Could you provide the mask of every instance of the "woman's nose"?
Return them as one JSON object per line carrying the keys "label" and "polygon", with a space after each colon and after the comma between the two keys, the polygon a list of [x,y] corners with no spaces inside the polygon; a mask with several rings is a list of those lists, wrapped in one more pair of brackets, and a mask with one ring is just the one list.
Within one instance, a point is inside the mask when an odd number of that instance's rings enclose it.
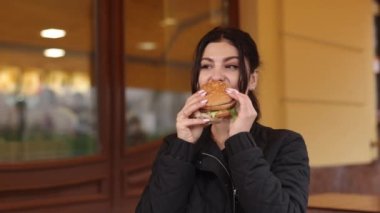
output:
{"label": "woman's nose", "polygon": [[221,81],[225,79],[225,77],[223,73],[220,69],[217,69],[213,70],[211,77],[212,80],[217,81]]}

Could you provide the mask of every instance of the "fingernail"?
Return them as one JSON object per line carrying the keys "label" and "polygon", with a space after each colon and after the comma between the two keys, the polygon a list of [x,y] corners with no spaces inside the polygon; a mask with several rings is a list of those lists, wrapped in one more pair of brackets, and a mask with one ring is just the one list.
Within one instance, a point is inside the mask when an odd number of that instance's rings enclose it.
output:
{"label": "fingernail", "polygon": [[226,90],[225,91],[230,94],[234,91],[233,90],[232,88],[226,88]]}
{"label": "fingernail", "polygon": [[200,94],[206,91],[202,90],[204,89],[198,91],[199,95]]}
{"label": "fingernail", "polygon": [[204,92],[200,93],[201,96],[206,96],[207,92],[206,91],[202,91]]}
{"label": "fingernail", "polygon": [[204,100],[202,100],[201,103],[202,105],[206,104],[208,100],[206,99]]}
{"label": "fingernail", "polygon": [[204,124],[205,123],[210,122],[210,119],[203,119]]}

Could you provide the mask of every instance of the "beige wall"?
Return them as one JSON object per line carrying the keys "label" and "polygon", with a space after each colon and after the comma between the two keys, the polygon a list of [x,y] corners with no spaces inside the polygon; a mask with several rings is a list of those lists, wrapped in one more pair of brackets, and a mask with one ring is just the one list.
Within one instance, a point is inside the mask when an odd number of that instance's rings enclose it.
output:
{"label": "beige wall", "polygon": [[317,166],[365,163],[375,158],[377,153],[374,148],[370,148],[370,143],[377,140],[375,112],[375,84],[372,66],[374,46],[373,37],[373,4],[371,0],[316,0],[312,1],[296,0],[240,0],[241,27],[251,33],[257,42],[262,58],[262,62],[258,94],[261,103],[263,114],[262,123],[277,128],[287,128],[300,132],[304,136],[308,146],[311,164]]}

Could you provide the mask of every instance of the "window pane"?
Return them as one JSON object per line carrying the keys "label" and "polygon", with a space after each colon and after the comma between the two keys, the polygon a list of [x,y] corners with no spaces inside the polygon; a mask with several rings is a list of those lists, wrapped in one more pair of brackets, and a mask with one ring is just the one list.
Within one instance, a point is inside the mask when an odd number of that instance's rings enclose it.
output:
{"label": "window pane", "polygon": [[126,146],[133,146],[157,140],[167,134],[175,131],[176,114],[182,107],[186,99],[190,94],[190,73],[193,53],[197,43],[203,34],[216,26],[227,24],[228,17],[226,11],[227,1],[221,0],[191,0],[164,0],[160,1],[152,0],[137,1],[125,0],[125,58],[126,112]]}
{"label": "window pane", "polygon": [[[17,0],[13,1],[4,1],[0,9],[0,162],[17,162],[47,159],[59,159],[87,155],[92,155],[99,152],[99,146],[96,133],[95,95],[91,75],[91,57],[93,50],[92,32],[93,28],[92,23],[94,18],[92,12],[93,4],[92,0],[65,0]],[[42,33],[42,29],[55,29]],[[57,48],[48,51],[49,48]]]}

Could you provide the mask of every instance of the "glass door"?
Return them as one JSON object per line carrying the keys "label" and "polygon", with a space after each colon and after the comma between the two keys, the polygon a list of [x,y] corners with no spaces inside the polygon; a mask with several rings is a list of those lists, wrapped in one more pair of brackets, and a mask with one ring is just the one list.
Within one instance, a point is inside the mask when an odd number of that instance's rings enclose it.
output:
{"label": "glass door", "polygon": [[105,53],[100,52],[99,39],[104,38],[104,34],[99,33],[100,29],[106,28],[107,23],[98,24],[98,20],[107,15],[98,5],[106,5],[104,0],[69,0],[65,1],[55,0],[17,0],[13,1],[3,1],[0,11],[0,212],[38,213],[62,211],[67,212],[112,212],[112,197],[110,193],[113,181],[110,170],[111,166],[110,156],[108,123],[99,124],[99,120],[105,121],[104,101],[106,97],[99,89],[107,79],[99,78],[106,69],[102,58],[106,58]]}
{"label": "glass door", "polygon": [[100,152],[100,145],[96,133],[97,124],[95,84],[92,77],[92,68],[94,47],[93,34],[93,4],[91,0],[59,2],[61,1],[40,0],[36,1],[16,0],[18,1],[6,1],[0,9],[0,143],[0,163],[13,163],[30,162],[38,160],[53,160],[95,155]]}
{"label": "glass door", "polygon": [[156,0],[80,0],[16,0],[4,1],[0,10],[0,212],[29,213],[77,212],[110,213],[133,212],[150,173],[150,167],[163,136],[174,131],[174,117],[189,94],[189,79],[192,56],[196,43],[205,32],[218,25],[230,25],[231,7],[236,7],[237,2],[224,0],[192,1]]}

